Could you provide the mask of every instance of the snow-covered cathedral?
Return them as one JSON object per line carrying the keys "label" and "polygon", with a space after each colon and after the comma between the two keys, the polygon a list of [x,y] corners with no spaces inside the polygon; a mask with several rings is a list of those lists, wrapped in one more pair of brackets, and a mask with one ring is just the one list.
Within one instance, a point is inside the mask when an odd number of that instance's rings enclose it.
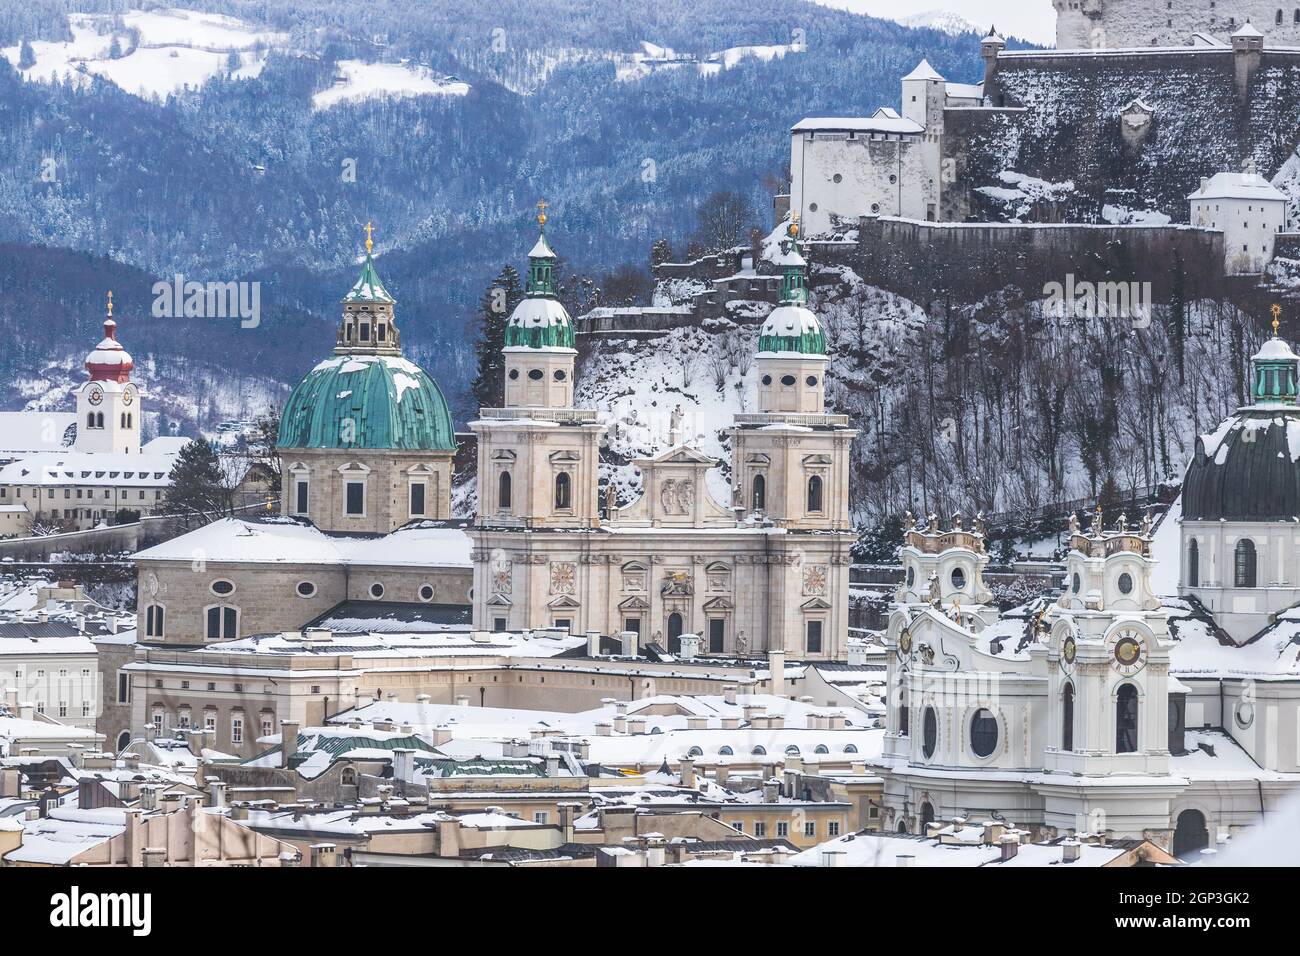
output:
{"label": "snow-covered cathedral", "polygon": [[[1252,358],[1252,402],[1198,443],[1180,502],[1159,530],[1123,517],[1107,528],[1099,511],[1086,529],[1072,519],[1062,593],[1000,616],[982,579],[987,558],[981,527],[909,524],[902,553],[904,573],[885,636],[890,693],[883,755],[888,828],[917,833],[957,817],[1001,820],[1049,833],[1098,833],[1155,840],[1179,854],[1222,841],[1239,828],[1257,824],[1300,784],[1300,538],[1300,407],[1296,406],[1298,357],[1276,336]],[[1158,558],[1181,563],[1178,595],[1161,596],[1152,580]]]}

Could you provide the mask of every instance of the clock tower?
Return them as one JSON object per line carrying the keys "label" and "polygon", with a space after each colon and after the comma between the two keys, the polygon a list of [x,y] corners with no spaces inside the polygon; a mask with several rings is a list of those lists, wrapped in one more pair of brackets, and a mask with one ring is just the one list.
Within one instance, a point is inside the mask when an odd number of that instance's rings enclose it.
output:
{"label": "clock tower", "polygon": [[75,450],[79,452],[118,454],[140,454],[141,404],[139,390],[129,378],[134,365],[132,358],[116,338],[116,324],[112,314],[112,293],[109,291],[103,339],[86,358],[85,365],[90,377],[77,393],[77,426]]}

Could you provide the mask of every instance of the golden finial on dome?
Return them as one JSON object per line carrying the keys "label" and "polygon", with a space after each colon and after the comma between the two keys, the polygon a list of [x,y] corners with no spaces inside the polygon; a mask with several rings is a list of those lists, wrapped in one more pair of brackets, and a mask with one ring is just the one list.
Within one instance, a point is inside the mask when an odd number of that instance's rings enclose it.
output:
{"label": "golden finial on dome", "polygon": [[367,236],[365,244],[366,246],[367,253],[370,254],[373,248],[373,227],[371,222],[367,222],[365,229]]}
{"label": "golden finial on dome", "polygon": [[799,232],[798,215],[793,213],[791,217],[791,222],[788,228],[788,235],[793,238],[797,238]]}
{"label": "golden finial on dome", "polygon": [[107,292],[107,314],[110,319],[112,318],[113,310],[113,294],[111,290]]}
{"label": "golden finial on dome", "polygon": [[537,221],[540,226],[544,226],[547,221],[547,216],[545,210],[549,207],[549,203],[544,199],[540,199],[537,203],[538,212]]}
{"label": "golden finial on dome", "polygon": [[1271,307],[1271,311],[1273,318],[1272,323],[1273,337],[1277,339],[1280,322],[1280,317],[1282,310],[1280,304],[1275,304]]}

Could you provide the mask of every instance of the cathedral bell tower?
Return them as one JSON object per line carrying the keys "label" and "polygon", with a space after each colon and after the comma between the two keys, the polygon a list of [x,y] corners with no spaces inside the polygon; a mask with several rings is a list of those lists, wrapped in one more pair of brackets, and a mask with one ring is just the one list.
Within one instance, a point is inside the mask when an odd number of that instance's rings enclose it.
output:
{"label": "cathedral bell tower", "polygon": [[126,454],[139,454],[141,414],[138,388],[130,381],[133,359],[116,338],[116,323],[113,317],[112,292],[107,295],[107,315],[103,325],[104,338],[86,358],[85,366],[91,378],[79,389],[77,397],[77,433],[74,449],[79,452]]}
{"label": "cathedral bell tower", "polygon": [[544,234],[547,204],[543,201],[538,204],[539,237],[529,254],[529,266],[525,297],[510,316],[505,332],[505,407],[570,408],[573,404],[573,381],[576,352],[573,328],[567,312],[556,294],[555,266],[557,258]]}

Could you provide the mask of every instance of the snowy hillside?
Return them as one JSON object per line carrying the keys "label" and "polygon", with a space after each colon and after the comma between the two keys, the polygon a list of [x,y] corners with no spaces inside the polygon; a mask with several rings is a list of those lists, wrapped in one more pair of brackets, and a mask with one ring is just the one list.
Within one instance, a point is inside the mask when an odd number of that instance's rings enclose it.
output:
{"label": "snowy hillside", "polygon": [[287,34],[259,30],[244,21],[220,15],[175,9],[127,12],[119,17],[103,14],[68,14],[68,23],[74,39],[66,42],[34,41],[30,46],[36,62],[24,68],[22,61],[22,44],[6,47],[0,53],[30,81],[86,83],[97,75],[136,95],[161,98],[186,89],[196,89],[214,77],[228,73],[237,78],[257,76],[265,64],[268,49],[288,43]]}
{"label": "snowy hillside", "polygon": [[398,63],[367,63],[357,60],[342,60],[337,63],[338,71],[333,87],[313,95],[313,106],[317,109],[327,109],[340,103],[382,97],[401,97],[431,95],[465,96],[469,91],[469,84],[455,79],[436,76],[427,68],[413,65],[406,61]]}
{"label": "snowy hillside", "polygon": [[913,28],[933,29],[953,36],[965,33],[983,33],[979,27],[967,19],[951,11],[936,9],[913,15],[892,17],[901,25]]}

